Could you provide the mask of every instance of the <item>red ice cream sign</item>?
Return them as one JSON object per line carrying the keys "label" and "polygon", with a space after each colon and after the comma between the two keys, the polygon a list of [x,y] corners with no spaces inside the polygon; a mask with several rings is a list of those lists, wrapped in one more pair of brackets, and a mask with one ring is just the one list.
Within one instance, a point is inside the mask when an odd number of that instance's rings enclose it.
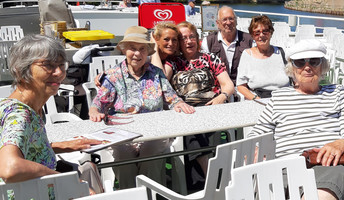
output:
{"label": "red ice cream sign", "polygon": [[180,22],[185,21],[185,9],[183,4],[179,3],[144,3],[139,6],[139,25],[149,29],[153,28],[156,24],[162,21],[168,22],[172,22],[176,24]]}

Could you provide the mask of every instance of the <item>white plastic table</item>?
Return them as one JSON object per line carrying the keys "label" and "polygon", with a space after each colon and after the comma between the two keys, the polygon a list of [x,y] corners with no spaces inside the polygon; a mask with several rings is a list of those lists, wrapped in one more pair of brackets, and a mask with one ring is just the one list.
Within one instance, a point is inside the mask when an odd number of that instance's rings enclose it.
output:
{"label": "white plastic table", "polygon": [[[209,106],[195,107],[196,112],[192,114],[179,113],[172,110],[139,114],[131,115],[132,119],[121,119],[117,122],[127,122],[133,119],[132,123],[121,125],[116,125],[117,128],[142,134],[142,136],[134,140],[135,142],[169,138],[218,131],[241,127],[251,126],[255,124],[260,114],[264,108],[262,104],[252,101],[246,101],[240,102]],[[64,141],[76,136],[81,136],[108,127],[102,122],[93,122],[89,120],[84,120],[48,125],[46,127],[48,137],[51,142],[55,142]]]}

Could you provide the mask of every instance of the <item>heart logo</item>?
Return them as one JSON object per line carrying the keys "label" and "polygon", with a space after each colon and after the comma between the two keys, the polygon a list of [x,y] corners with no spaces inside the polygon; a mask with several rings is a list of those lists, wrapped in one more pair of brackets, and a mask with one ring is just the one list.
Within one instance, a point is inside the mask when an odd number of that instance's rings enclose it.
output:
{"label": "heart logo", "polygon": [[172,11],[167,9],[165,10],[156,9],[155,11],[154,9],[154,16],[159,19],[162,20],[167,20],[171,18],[172,16]]}

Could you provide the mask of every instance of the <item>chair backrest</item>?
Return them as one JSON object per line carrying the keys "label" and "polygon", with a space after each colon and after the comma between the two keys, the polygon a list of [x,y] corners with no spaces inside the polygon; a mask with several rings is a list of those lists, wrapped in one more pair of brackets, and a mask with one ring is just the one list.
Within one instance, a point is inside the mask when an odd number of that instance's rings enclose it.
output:
{"label": "chair backrest", "polygon": [[270,43],[274,45],[279,46],[283,48],[284,48],[288,45],[285,44],[287,43],[289,39],[289,35],[291,31],[289,24],[288,24],[285,22],[275,22],[273,26],[274,28],[274,32],[271,38],[271,42]]}
{"label": "chair backrest", "polygon": [[144,3],[139,6],[139,26],[142,26],[148,29],[150,29],[154,27],[157,23],[164,21],[174,22],[176,24],[181,23],[179,22],[185,21],[185,9],[183,4],[181,3]]}
{"label": "chair backrest", "polygon": [[59,89],[58,91],[58,95],[60,96],[64,96],[68,98],[68,112],[70,113],[74,112],[74,95],[75,89],[74,85],[62,84],[61,84]]}
{"label": "chair backrest", "polygon": [[13,80],[13,79],[10,73],[8,64],[9,60],[10,48],[14,45],[16,41],[0,41],[0,81],[9,81]]}
{"label": "chair backrest", "polygon": [[237,29],[247,33],[249,32],[248,30],[251,20],[251,18],[237,18]]}
{"label": "chair backrest", "polygon": [[[51,124],[59,122],[79,121],[82,120],[81,118],[72,113],[68,112],[58,112],[57,109],[56,105],[55,98],[54,96],[51,96],[48,100],[43,108],[45,116],[46,116],[46,124]],[[58,93],[67,92],[68,99],[68,110],[72,112],[74,105],[73,94],[74,96],[74,86],[70,85],[61,84],[60,86],[61,90],[60,89]]]}
{"label": "chair backrest", "polygon": [[99,74],[114,66],[118,64],[125,59],[125,56],[123,55],[119,55],[117,56],[104,56],[96,57],[92,58],[92,63],[89,64],[89,75],[88,80],[89,82],[93,82],[95,77]]}
{"label": "chair backrest", "polygon": [[10,86],[12,85],[3,85],[5,86],[0,86],[0,98],[6,98],[15,90]]}
{"label": "chair backrest", "polygon": [[295,39],[295,43],[299,42],[300,40],[307,39],[315,39],[315,37],[316,29],[314,25],[309,25],[305,24],[307,25],[301,25],[297,26],[296,30]]}
{"label": "chair backrest", "polygon": [[[74,86],[72,85],[61,84],[57,95],[69,97],[68,98],[68,112],[72,112],[74,105]],[[58,113],[54,96],[51,96],[46,103],[45,115],[46,114],[53,114]]]}
{"label": "chair backrest", "polygon": [[[224,144],[217,146],[216,152],[216,156],[209,160],[208,169],[205,186],[205,195],[204,199],[225,199],[225,188],[228,184],[231,179],[232,179],[231,174],[232,169],[252,164],[256,162],[260,162],[264,160],[269,160],[275,158],[275,152],[276,144],[272,133],[258,136]],[[256,147],[258,147],[258,153],[257,160],[255,160],[255,155]]]}
{"label": "chair backrest", "polygon": [[146,187],[136,187],[138,188],[133,188],[120,190],[107,193],[98,194],[86,197],[75,199],[76,200],[148,200],[147,190]]}
{"label": "chair backrest", "polygon": [[12,183],[4,184],[6,183],[0,183],[0,200],[7,200],[7,191],[13,190],[16,199],[26,199],[45,200],[49,199],[49,192],[55,195],[55,200],[63,200],[82,197],[89,195],[89,188],[87,182],[80,182],[79,177],[76,171],[71,172],[49,175],[34,179],[22,182]]}
{"label": "chair backrest", "polygon": [[0,36],[3,41],[17,41],[23,38],[24,36],[23,29],[19,26],[1,26],[0,31]]}
{"label": "chair backrest", "polygon": [[[284,188],[284,179],[287,180],[287,184],[289,193],[289,199],[300,199],[300,187],[302,187],[304,192],[304,196],[306,200],[316,200],[318,199],[314,173],[313,169],[307,169],[306,166],[305,158],[300,156],[301,157],[297,157],[282,159],[277,159],[263,162],[235,169],[232,172],[232,180],[226,188],[226,200],[255,200],[255,195],[259,195],[259,199],[267,199],[282,200],[286,199]],[[287,173],[287,177],[283,177],[283,173]]]}

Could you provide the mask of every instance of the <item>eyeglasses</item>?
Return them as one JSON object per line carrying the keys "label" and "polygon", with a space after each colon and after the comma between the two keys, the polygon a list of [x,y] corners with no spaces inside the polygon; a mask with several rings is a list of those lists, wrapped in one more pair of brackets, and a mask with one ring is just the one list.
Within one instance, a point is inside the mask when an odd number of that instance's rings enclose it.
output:
{"label": "eyeglasses", "polygon": [[220,20],[223,24],[224,23],[228,21],[233,22],[235,21],[235,18],[233,17],[226,17],[228,18],[224,18]]}
{"label": "eyeglasses", "polygon": [[265,29],[262,31],[256,31],[252,34],[255,36],[256,36],[256,37],[261,35],[262,32],[264,36],[265,35],[266,35],[270,33],[270,30],[269,29]]}
{"label": "eyeglasses", "polygon": [[34,63],[38,64],[39,67],[43,68],[46,72],[50,73],[54,72],[57,68],[61,68],[59,69],[64,72],[68,69],[69,65],[68,67],[68,62],[58,63],[53,63],[53,61],[46,60],[42,61],[34,62]]}
{"label": "eyeglasses", "polygon": [[301,59],[291,60],[292,63],[294,67],[299,68],[300,68],[304,67],[307,62],[310,66],[315,67],[319,66],[322,62],[323,59],[321,58],[308,58],[306,59]]}
{"label": "eyeglasses", "polygon": [[195,35],[192,35],[188,36],[184,36],[180,39],[184,42],[187,42],[189,38],[191,41],[195,41],[196,40],[196,36]]}

